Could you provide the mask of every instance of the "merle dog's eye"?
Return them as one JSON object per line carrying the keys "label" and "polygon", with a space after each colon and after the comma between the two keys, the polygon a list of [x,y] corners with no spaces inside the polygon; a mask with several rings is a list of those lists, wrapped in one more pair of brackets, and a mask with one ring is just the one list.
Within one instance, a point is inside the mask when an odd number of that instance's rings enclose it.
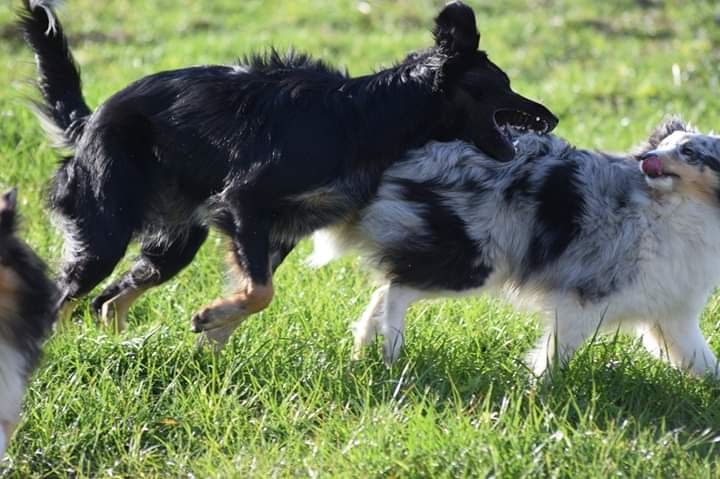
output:
{"label": "merle dog's eye", "polygon": [[695,157],[695,152],[690,146],[686,145],[682,145],[680,149],[680,152],[682,155],[692,159],[693,158]]}

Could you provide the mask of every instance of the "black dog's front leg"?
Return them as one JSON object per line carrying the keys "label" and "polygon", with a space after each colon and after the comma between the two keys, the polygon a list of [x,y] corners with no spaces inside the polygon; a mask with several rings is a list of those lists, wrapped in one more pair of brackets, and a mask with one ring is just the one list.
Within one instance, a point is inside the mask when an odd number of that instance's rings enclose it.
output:
{"label": "black dog's front leg", "polygon": [[231,248],[228,257],[231,269],[237,282],[232,294],[227,297],[220,298],[200,310],[192,319],[193,332],[204,332],[206,337],[222,346],[233,331],[247,316],[265,309],[270,303],[273,297],[272,274],[270,263],[270,237],[271,223],[268,215],[249,210],[246,206],[240,213],[234,212],[231,225],[221,225],[221,229],[229,236]]}

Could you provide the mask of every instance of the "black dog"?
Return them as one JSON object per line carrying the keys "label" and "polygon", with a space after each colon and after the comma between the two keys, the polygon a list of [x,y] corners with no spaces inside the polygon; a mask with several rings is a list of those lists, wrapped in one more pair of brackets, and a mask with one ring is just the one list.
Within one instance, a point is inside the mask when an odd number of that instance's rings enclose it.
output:
{"label": "black dog", "polygon": [[548,109],[511,91],[509,78],[478,49],[479,38],[472,9],[457,1],[445,7],[435,21],[433,48],[411,55],[395,67],[355,79],[306,56],[298,54],[253,56],[242,65],[194,67],[150,75],[128,86],[92,113],[82,97],[80,76],[49,0],[26,0],[20,22],[27,41],[36,53],[44,114],[60,142],[74,153],[63,161],[52,182],[49,202],[66,237],[60,284],[66,301],[83,296],[111,273],[133,237],[141,242],[141,255],[131,270],[103,291],[92,304],[105,320],[113,318],[120,326],[132,302],[147,289],[168,280],[190,262],[207,236],[208,224],[214,225],[231,240],[231,263],[241,279],[235,294],[204,307],[193,319],[194,331],[205,331],[210,338],[223,342],[244,316],[266,308],[272,297],[272,274],[299,239],[358,210],[372,197],[383,171],[406,151],[432,140],[465,139],[501,161],[513,158],[513,147],[496,128],[499,122],[549,132],[558,122]]}
{"label": "black dog", "polygon": [[29,377],[41,354],[41,346],[55,318],[55,305],[58,293],[54,284],[47,276],[45,265],[22,240],[16,237],[16,192],[13,190],[0,197],[0,459],[2,459],[7,444],[18,421],[22,401]]}

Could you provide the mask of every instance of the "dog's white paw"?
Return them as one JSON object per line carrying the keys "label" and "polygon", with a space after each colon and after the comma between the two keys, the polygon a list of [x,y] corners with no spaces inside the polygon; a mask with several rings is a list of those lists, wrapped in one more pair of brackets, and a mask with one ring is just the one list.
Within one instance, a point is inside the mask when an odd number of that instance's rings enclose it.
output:
{"label": "dog's white paw", "polygon": [[126,318],[127,312],[119,311],[112,299],[102,304],[100,314],[100,320],[107,330],[108,329],[117,335],[126,329]]}
{"label": "dog's white paw", "polygon": [[362,359],[364,347],[371,343],[374,339],[376,334],[376,325],[372,318],[365,314],[362,318],[354,323],[351,328],[353,334],[354,342],[352,354],[352,360],[357,360]]}
{"label": "dog's white paw", "polygon": [[402,349],[403,343],[403,335],[396,331],[389,331],[384,334],[383,353],[383,358],[387,367],[390,367],[398,358]]}
{"label": "dog's white paw", "polygon": [[530,372],[530,379],[534,382],[536,382],[547,374],[551,362],[547,350],[541,349],[534,350],[528,354],[525,360],[525,363]]}

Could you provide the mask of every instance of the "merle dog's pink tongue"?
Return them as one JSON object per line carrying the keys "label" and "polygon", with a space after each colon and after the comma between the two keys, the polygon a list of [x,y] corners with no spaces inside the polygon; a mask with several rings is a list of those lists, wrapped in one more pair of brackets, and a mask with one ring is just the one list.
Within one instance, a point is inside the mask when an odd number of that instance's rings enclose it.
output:
{"label": "merle dog's pink tongue", "polygon": [[659,157],[653,156],[644,159],[642,163],[642,169],[643,173],[652,178],[661,176],[663,174],[662,167],[662,163]]}

